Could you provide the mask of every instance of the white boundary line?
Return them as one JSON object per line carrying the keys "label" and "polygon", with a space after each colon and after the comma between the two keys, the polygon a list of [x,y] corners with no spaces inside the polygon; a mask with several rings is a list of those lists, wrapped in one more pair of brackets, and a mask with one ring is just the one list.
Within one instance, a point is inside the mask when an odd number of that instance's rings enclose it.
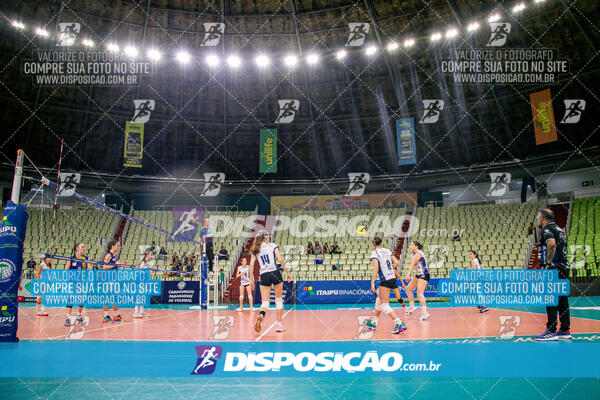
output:
{"label": "white boundary line", "polygon": [[[277,321],[276,321],[260,335],[254,340],[257,341],[258,341],[272,329],[277,323]],[[294,309],[291,309],[289,310],[283,314],[282,319],[283,320],[287,314],[293,310]]]}

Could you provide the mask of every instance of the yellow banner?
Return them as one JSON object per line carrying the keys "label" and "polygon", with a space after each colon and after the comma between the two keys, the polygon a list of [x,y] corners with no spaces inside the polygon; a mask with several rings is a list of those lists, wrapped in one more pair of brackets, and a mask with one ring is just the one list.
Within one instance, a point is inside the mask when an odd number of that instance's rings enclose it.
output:
{"label": "yellow banner", "polygon": [[555,141],[557,141],[557,134],[553,110],[550,89],[547,89],[542,91],[530,94],[531,105],[533,117],[536,145],[539,145]]}
{"label": "yellow banner", "polygon": [[275,214],[278,208],[282,210],[349,210],[402,207],[404,204],[411,205],[415,205],[417,201],[417,193],[392,193],[390,194],[367,194],[359,196],[332,195],[312,196],[308,195],[304,196],[271,196],[271,214]]}

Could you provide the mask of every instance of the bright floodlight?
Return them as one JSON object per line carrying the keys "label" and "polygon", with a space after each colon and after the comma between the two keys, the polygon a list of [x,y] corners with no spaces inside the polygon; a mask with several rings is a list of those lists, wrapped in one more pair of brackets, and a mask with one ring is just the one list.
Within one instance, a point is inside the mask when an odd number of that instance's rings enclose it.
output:
{"label": "bright floodlight", "polygon": [[415,40],[413,39],[406,39],[404,42],[404,46],[407,47],[411,47],[415,44]]}
{"label": "bright floodlight", "polygon": [[431,35],[431,41],[436,41],[442,38],[442,35],[439,33],[435,33]]}
{"label": "bright floodlight", "polygon": [[492,15],[488,18],[488,22],[493,22],[497,21],[501,18],[499,14],[496,14],[498,13]]}
{"label": "bright floodlight", "polygon": [[524,3],[520,3],[513,7],[512,11],[513,13],[517,13],[520,12],[526,8],[526,7]]}
{"label": "bright floodlight", "polygon": [[316,54],[311,54],[307,56],[307,63],[312,65],[317,63],[319,60],[319,56]]}
{"label": "bright floodlight", "polygon": [[83,46],[88,47],[92,47],[94,46],[94,42],[92,40],[88,39],[84,39],[82,42]]}
{"label": "bright floodlight", "polygon": [[37,28],[35,33],[39,36],[46,37],[49,35],[48,31],[42,28]]}
{"label": "bright floodlight", "polygon": [[181,51],[177,53],[176,56],[177,61],[184,64],[189,62],[191,57],[190,56],[186,51]]}
{"label": "bright floodlight", "polygon": [[231,67],[236,68],[241,64],[241,61],[239,57],[235,55],[230,55],[227,60],[227,64]]}
{"label": "bright floodlight", "polygon": [[219,65],[220,61],[219,57],[215,55],[208,55],[206,59],[206,62],[209,66],[214,67]]}
{"label": "bright floodlight", "polygon": [[261,54],[256,57],[255,62],[259,67],[265,67],[270,64],[270,59],[265,55],[263,54]]}
{"label": "bright floodlight", "polygon": [[154,49],[149,49],[147,53],[148,57],[152,60],[158,60],[161,58],[161,54],[158,50]]}
{"label": "bright floodlight", "polygon": [[398,44],[396,42],[392,42],[387,45],[387,50],[391,52],[392,51],[396,50],[398,48]]}
{"label": "bright floodlight", "polygon": [[129,46],[124,49],[125,54],[130,57],[136,57],[138,53],[138,51],[135,47],[131,46]]}
{"label": "bright floodlight", "polygon": [[17,21],[13,21],[12,24],[13,27],[17,29],[24,29],[25,27],[25,25],[21,22]]}
{"label": "bright floodlight", "polygon": [[339,60],[343,59],[346,55],[347,54],[345,50],[341,50],[336,53],[336,58]]}
{"label": "bright floodlight", "polygon": [[297,57],[294,55],[287,55],[284,59],[284,64],[289,67],[292,67],[296,65],[298,60],[297,61]]}
{"label": "bright floodlight", "polygon": [[458,30],[454,28],[453,28],[449,30],[448,30],[445,35],[447,39],[452,38],[458,35]]}
{"label": "bright floodlight", "polygon": [[113,52],[117,52],[119,51],[119,47],[118,45],[113,43],[109,43],[107,46],[107,50]]}
{"label": "bright floodlight", "polygon": [[375,54],[377,52],[377,48],[374,46],[368,46],[366,50],[366,54],[370,56]]}
{"label": "bright floodlight", "polygon": [[477,22],[473,22],[467,26],[467,31],[472,32],[477,30],[480,26]]}
{"label": "bright floodlight", "polygon": [[545,1],[546,0],[535,0],[535,3],[541,3]]}

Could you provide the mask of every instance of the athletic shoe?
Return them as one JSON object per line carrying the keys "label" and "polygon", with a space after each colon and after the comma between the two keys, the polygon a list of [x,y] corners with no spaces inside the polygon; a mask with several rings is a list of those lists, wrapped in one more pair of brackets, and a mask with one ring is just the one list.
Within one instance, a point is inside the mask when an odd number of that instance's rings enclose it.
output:
{"label": "athletic shoe", "polygon": [[76,317],[76,324],[84,324],[83,316],[80,315]]}
{"label": "athletic shoe", "polygon": [[250,306],[250,311],[255,311],[255,308],[251,307]]}
{"label": "athletic shoe", "polygon": [[419,318],[419,320],[423,321],[428,319],[430,316],[430,314],[428,313],[423,313]]}
{"label": "athletic shoe", "polygon": [[135,313],[131,316],[134,318],[143,318],[143,315],[139,313]]}
{"label": "athletic shoe", "polygon": [[278,323],[276,328],[276,332],[284,332],[285,330],[285,329],[281,323]]}
{"label": "athletic shoe", "polygon": [[103,319],[103,323],[111,323],[115,321],[111,318],[111,317],[107,315]]}
{"label": "athletic shoe", "polygon": [[565,331],[561,330],[558,330],[556,334],[556,336],[560,339],[572,339],[572,337],[570,333],[570,330]]}
{"label": "athletic shoe", "polygon": [[413,307],[415,308],[409,309],[407,307],[407,312],[409,315],[414,313],[414,312],[418,310],[418,307]]}
{"label": "athletic shoe", "polygon": [[399,323],[401,324],[396,324],[394,328],[391,333],[394,334],[398,334],[406,330],[408,330],[407,329],[403,322]]}
{"label": "athletic shoe", "polygon": [[47,316],[50,315],[46,312],[38,312],[37,315],[40,316]]}
{"label": "athletic shoe", "polygon": [[117,316],[113,316],[112,320],[115,322],[122,322],[124,320],[120,315],[120,314],[115,315]]}
{"label": "athletic shoe", "polygon": [[484,306],[485,307],[481,307],[479,310],[479,313],[483,313],[489,311],[489,308]]}
{"label": "athletic shoe", "polygon": [[538,336],[534,338],[534,340],[539,341],[554,341],[559,340],[559,338],[556,333],[547,330]]}
{"label": "athletic shoe", "polygon": [[67,327],[71,326],[70,318],[68,316],[64,324],[65,327]]}
{"label": "athletic shoe", "polygon": [[235,311],[243,311],[243,308],[242,307],[238,307]]}
{"label": "athletic shoe", "polygon": [[150,317],[150,314],[146,313],[147,312],[142,312],[141,315],[143,317]]}
{"label": "athletic shoe", "polygon": [[259,315],[255,324],[255,331],[258,333],[260,333],[262,329],[262,322],[264,318],[262,315]]}
{"label": "athletic shoe", "polygon": [[371,330],[375,330],[377,326],[371,319],[368,319],[364,321],[363,324],[365,326]]}

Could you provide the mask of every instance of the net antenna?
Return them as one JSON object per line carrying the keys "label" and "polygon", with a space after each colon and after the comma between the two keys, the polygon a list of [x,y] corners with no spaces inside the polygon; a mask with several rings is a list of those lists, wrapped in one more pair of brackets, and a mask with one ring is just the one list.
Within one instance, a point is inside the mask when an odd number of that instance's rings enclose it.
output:
{"label": "net antenna", "polygon": [[16,204],[20,203],[19,202],[21,188],[23,169],[24,156],[24,152],[21,148],[17,152],[17,158],[15,166],[15,173],[13,179],[13,183],[11,195],[11,201]]}

